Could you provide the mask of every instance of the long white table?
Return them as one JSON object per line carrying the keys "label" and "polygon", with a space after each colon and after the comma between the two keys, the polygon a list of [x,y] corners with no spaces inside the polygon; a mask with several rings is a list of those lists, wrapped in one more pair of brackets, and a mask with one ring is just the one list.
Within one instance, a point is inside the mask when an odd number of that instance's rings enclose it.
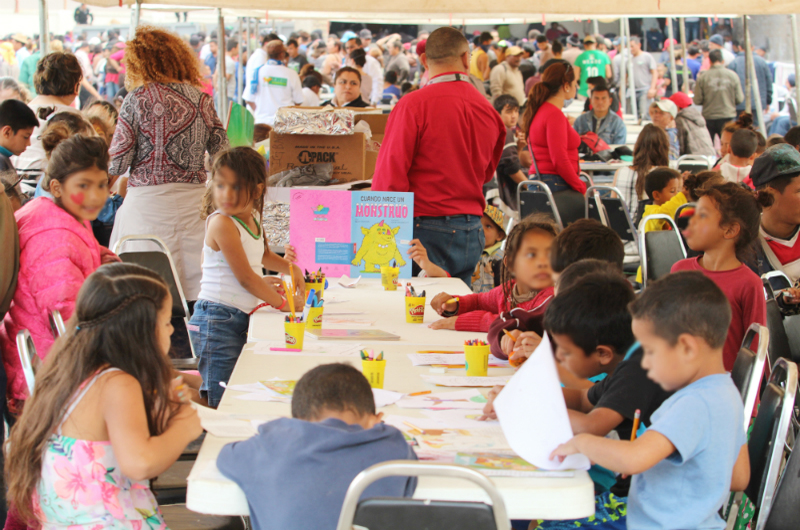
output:
{"label": "long white table", "polygon": [[[375,320],[374,328],[399,334],[402,341],[362,343],[366,347],[384,351],[387,360],[384,389],[407,393],[429,390],[439,392],[459,389],[438,387],[424,382],[419,376],[428,372],[427,367],[413,367],[406,354],[446,346],[450,349],[460,348],[466,339],[485,338],[484,333],[431,330],[426,324],[440,318],[427,306],[424,325],[405,323],[403,291],[384,292],[377,280],[362,280],[356,289],[330,289],[325,292],[326,309],[364,312],[352,318]],[[572,478],[526,478],[492,477],[503,496],[510,519],[569,519],[585,517],[594,513],[593,483],[585,471],[578,471]],[[234,440],[208,434],[188,480],[187,505],[193,511],[210,514],[247,515],[249,511],[243,492],[232,482],[223,477],[216,468],[215,461],[222,446]],[[296,381],[303,373],[320,364],[334,362],[349,362],[360,367],[358,359],[338,357],[308,357],[261,355],[254,352],[255,341],[245,345],[229,384],[245,384],[277,377]],[[482,490],[462,481],[432,477],[421,477],[414,498],[468,501],[490,501]],[[241,393],[227,390],[218,409],[229,414],[256,417],[290,416],[290,405],[276,402],[246,401],[234,398]],[[250,341],[269,340],[283,340],[283,315],[257,313],[251,318]],[[454,295],[469,294],[469,288],[458,279],[421,279],[413,282],[418,290],[426,289],[429,301],[436,293],[444,291]],[[423,417],[419,409],[401,409],[393,405],[379,410],[387,414]],[[489,375],[502,375],[513,372],[510,368],[490,368]],[[464,370],[450,369],[447,375],[464,375]],[[343,303],[330,303],[341,299]]]}

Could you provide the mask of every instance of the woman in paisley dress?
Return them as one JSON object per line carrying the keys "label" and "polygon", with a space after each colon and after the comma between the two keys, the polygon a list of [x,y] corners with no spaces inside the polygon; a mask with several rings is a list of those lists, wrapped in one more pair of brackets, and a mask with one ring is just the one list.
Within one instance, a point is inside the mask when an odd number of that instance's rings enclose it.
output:
{"label": "woman in paisley dress", "polygon": [[157,235],[164,240],[171,253],[186,297],[193,301],[199,292],[204,226],[199,213],[207,179],[205,154],[212,156],[228,146],[228,138],[215,110],[212,98],[201,90],[201,78],[196,57],[188,44],[176,35],[162,29],[144,26],[137,29],[136,38],[127,43],[124,62],[127,69],[125,85],[129,92],[121,107],[117,126],[110,149],[111,161],[109,172],[112,180],[129,172],[125,200],[117,214],[111,238],[111,247],[122,237],[130,235]]}
{"label": "woman in paisley dress", "polygon": [[6,468],[9,489],[8,496],[15,521],[46,530],[98,530],[106,528],[141,530],[166,529],[166,525],[147,481],[165,471],[202,431],[196,411],[183,400],[189,393],[178,390],[167,355],[170,344],[172,299],[165,283],[156,273],[136,265],[117,263],[100,267],[86,281],[79,294],[74,315],[64,336],[57,341],[46,363],[36,377],[35,390],[11,433]]}

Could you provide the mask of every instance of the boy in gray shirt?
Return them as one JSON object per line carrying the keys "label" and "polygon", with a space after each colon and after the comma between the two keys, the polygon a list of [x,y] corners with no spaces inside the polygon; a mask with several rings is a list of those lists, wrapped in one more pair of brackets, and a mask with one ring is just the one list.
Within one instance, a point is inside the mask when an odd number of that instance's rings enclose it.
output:
{"label": "boy in gray shirt", "polygon": [[[247,440],[226,445],[219,454],[217,464],[221,473],[238,484],[247,497],[254,530],[289,530],[296,529],[335,530],[347,488],[355,476],[372,465],[391,460],[417,460],[416,456],[400,431],[381,422],[382,413],[376,414],[372,389],[360,371],[349,365],[336,363],[319,366],[309,371],[297,382],[292,399],[292,418],[282,418],[262,425],[257,435]],[[366,489],[361,498],[412,496],[416,486],[416,477],[388,477],[375,482]]]}

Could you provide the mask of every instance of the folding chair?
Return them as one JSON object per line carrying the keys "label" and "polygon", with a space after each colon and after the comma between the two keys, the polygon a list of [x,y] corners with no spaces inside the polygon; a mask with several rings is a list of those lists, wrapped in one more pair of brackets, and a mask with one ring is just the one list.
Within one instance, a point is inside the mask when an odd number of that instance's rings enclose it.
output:
{"label": "folding chair", "polygon": [[[586,200],[586,208],[585,217],[595,219],[614,230],[619,235],[623,242],[634,242],[638,247],[638,238],[637,231],[632,221],[629,208],[620,190],[615,187],[606,185],[593,185],[588,188],[585,194]],[[608,196],[602,196],[600,192],[608,192]],[[613,193],[617,196],[612,198],[609,193]]]}
{"label": "folding chair", "polygon": [[22,330],[17,334],[16,341],[19,357],[29,394],[32,396],[35,384],[35,374],[33,366],[37,355],[35,345],[28,330]]}
{"label": "folding chair", "polygon": [[[745,336],[731,373],[732,380],[741,394],[744,405],[744,429],[748,430],[763,374],[770,336],[768,328],[755,323],[749,327]],[[752,351],[753,340],[758,339],[758,347],[757,352]]]}
{"label": "folding chair", "polygon": [[769,330],[770,339],[768,348],[769,366],[772,366],[778,359],[783,358],[792,360],[792,352],[784,323],[784,318],[774,296],[774,291],[769,281],[762,275],[762,282],[764,287],[766,300],[767,326]]}
{"label": "folding chair", "polygon": [[[543,213],[551,216],[560,230],[563,230],[564,226],[553,195],[548,186],[544,182],[537,180],[524,181],[519,183],[517,189],[517,202],[519,206],[520,220],[534,213]],[[535,188],[534,190],[528,190],[529,186]]]}
{"label": "folding chair", "polygon": [[787,289],[792,287],[793,283],[789,277],[782,271],[777,270],[764,273],[761,278],[768,280],[772,287],[773,291],[777,291]]}
{"label": "folding chair", "polygon": [[[772,271],[762,275],[762,281],[765,285],[765,291],[767,291],[767,284],[770,286],[767,298],[768,310],[768,320],[770,317],[770,312],[776,312],[780,317],[786,339],[787,347],[780,356],[800,363],[800,315],[785,315],[778,304],[775,292],[792,287],[791,279],[787,275],[781,271]],[[770,308],[770,295],[773,300],[772,304],[775,308]],[[774,315],[775,320],[777,323],[777,317]]]}
{"label": "folding chair", "polygon": [[[639,247],[642,266],[643,289],[647,287],[647,282],[657,279],[670,273],[672,267],[676,262],[686,258],[686,250],[673,219],[666,214],[655,214],[643,218],[639,228]],[[663,220],[671,226],[673,230],[668,230],[645,232],[645,226],[649,220]]]}
{"label": "folding chair", "polygon": [[51,330],[52,334],[55,339],[65,335],[66,331],[65,324],[63,319],[59,311],[54,309],[52,310],[48,310],[48,317]]}
{"label": "folding chair", "polygon": [[800,497],[800,451],[792,450],[789,456],[775,491],[773,503],[764,526],[764,530],[796,530],[800,518],[800,505],[797,501]]}
{"label": "folding chair", "polygon": [[[157,272],[166,282],[172,296],[173,303],[172,316],[173,320],[182,318],[187,330],[185,336],[178,336],[178,328],[173,335],[173,344],[177,341],[188,341],[192,359],[172,359],[174,368],[181,370],[197,370],[197,361],[193,346],[188,335],[188,325],[190,314],[188,305],[169,249],[160,237],[153,235],[125,236],[117,242],[113,250],[123,262],[137,264]],[[160,250],[152,251],[124,251],[124,245],[134,242],[146,242],[155,245]]]}
{"label": "folding chair", "polygon": [[711,169],[710,168],[709,161],[705,156],[699,155],[683,155],[678,158],[677,163],[677,167],[679,172],[689,171],[694,174]]}
{"label": "folding chair", "polygon": [[[412,528],[431,530],[449,530],[453,528],[468,530],[510,530],[510,523],[502,497],[491,480],[477,471],[459,465],[426,463],[396,460],[374,465],[356,476],[347,491],[336,530],[352,530],[354,525],[374,530],[405,530]],[[389,476],[433,476],[466,479],[485,490],[491,500],[491,505],[481,502],[442,501],[401,498],[374,498],[358,501],[369,484]]]}
{"label": "folding chair", "polygon": [[[771,375],[762,394],[759,411],[752,428],[748,445],[751,472],[749,484],[744,492],[757,509],[749,527],[755,530],[764,530],[772,508],[781,468],[787,439],[790,435],[790,429],[797,390],[797,368],[795,364],[780,358],[773,366]],[[731,518],[735,518],[738,513],[738,507],[730,512],[727,526],[731,527]]]}

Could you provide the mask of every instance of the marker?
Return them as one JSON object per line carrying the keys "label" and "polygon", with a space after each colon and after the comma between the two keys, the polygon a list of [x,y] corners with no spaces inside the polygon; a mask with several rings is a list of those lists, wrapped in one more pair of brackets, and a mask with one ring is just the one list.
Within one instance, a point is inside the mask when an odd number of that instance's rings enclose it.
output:
{"label": "marker", "polygon": [[636,440],[637,436],[637,432],[639,427],[641,412],[638,408],[635,412],[630,440],[632,441]]}
{"label": "marker", "polygon": [[281,348],[270,347],[270,351],[283,352],[296,352],[299,350],[295,349]]}
{"label": "marker", "polygon": [[445,302],[445,306],[447,304],[453,303],[457,303],[460,301],[459,297],[455,297]]}
{"label": "marker", "polygon": [[415,353],[428,354],[462,354],[465,352],[463,351],[457,351],[435,350],[426,350],[424,351],[418,351]]}
{"label": "marker", "polygon": [[430,390],[425,390],[427,391],[422,391],[408,394],[409,397],[424,395],[429,394],[433,391]]}

